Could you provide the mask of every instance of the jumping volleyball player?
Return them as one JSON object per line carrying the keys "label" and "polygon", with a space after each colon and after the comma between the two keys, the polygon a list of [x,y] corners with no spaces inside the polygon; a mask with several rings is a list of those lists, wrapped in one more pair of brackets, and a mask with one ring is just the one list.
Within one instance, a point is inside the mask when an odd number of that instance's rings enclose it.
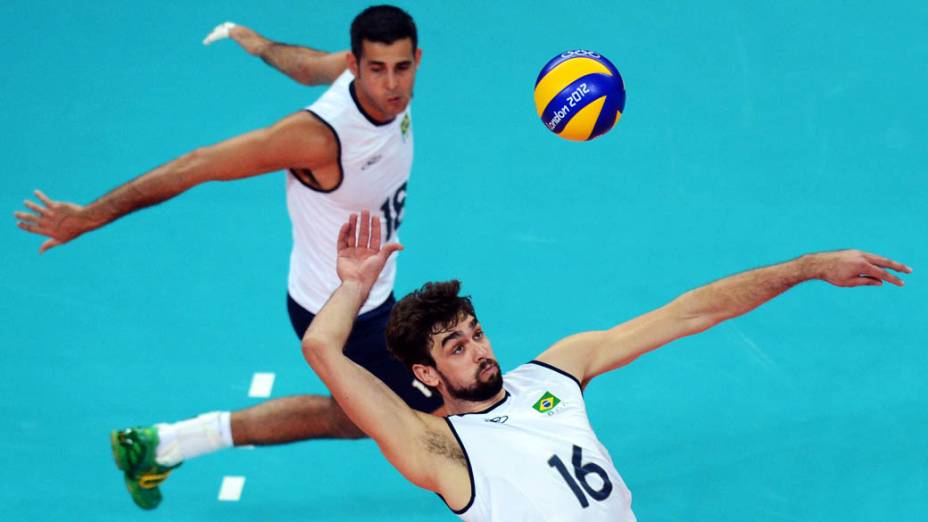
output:
{"label": "jumping volleyball player", "polygon": [[[353,208],[380,208],[387,237],[396,241],[413,157],[413,135],[409,105],[420,57],[414,20],[404,11],[390,5],[366,8],[351,24],[351,51],[331,53],[274,43],[246,28],[223,24],[210,35],[205,44],[228,35],[249,51],[302,83],[332,85],[313,105],[270,126],[186,154],[119,187],[86,206],[52,200],[36,190],[42,205],[27,201],[30,212],[16,212],[19,228],[49,237],[40,251],[60,245],[136,210],[160,203],[204,182],[233,180],[286,169],[286,199],[293,230],[287,305],[294,332],[300,339],[315,315],[338,285],[333,254],[338,229]],[[154,509],[161,501],[158,485],[184,460],[235,445],[269,445],[316,438],[358,438],[364,436],[329,396],[304,395],[270,400],[249,409],[233,412],[214,412],[177,423],[126,429],[112,433],[112,451],[134,501],[143,508]],[[395,264],[390,262],[376,279],[364,303],[357,310],[358,316],[345,353],[380,379],[413,410],[438,413],[442,400],[416,381],[411,372],[387,353],[383,332],[394,301]]]}
{"label": "jumping volleyball player", "polygon": [[468,297],[458,297],[459,282],[429,283],[396,303],[387,326],[387,345],[420,380],[442,395],[449,417],[441,418],[415,411],[374,376],[342,354],[356,316],[366,302],[392,252],[402,248],[393,242],[381,248],[381,223],[363,211],[359,227],[356,214],[339,231],[337,268],[341,283],[302,338],[304,356],[354,422],[376,441],[387,459],[412,483],[440,494],[450,508],[465,521],[634,521],[630,494],[609,455],[589,425],[582,391],[592,378],[632,362],[641,355],[684,336],[692,335],[749,311],[805,280],[820,279],[837,286],[881,285],[883,280],[901,286],[902,282],[884,268],[910,273],[909,267],[882,257],[853,250],[806,255],[791,261],[730,276],[684,294],[664,306],[605,331],[584,332],[565,338],[546,349],[534,360],[502,375],[488,338]]}

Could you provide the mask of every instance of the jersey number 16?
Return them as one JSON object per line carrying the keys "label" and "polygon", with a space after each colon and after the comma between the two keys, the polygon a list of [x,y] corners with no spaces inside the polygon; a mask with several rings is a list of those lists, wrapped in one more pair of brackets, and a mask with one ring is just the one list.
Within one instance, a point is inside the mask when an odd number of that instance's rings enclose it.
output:
{"label": "jersey number 16", "polygon": [[[582,449],[574,444],[572,457],[573,477],[565,465],[557,455],[553,455],[548,461],[549,466],[554,467],[562,476],[582,507],[587,508],[590,504],[584,492],[597,501],[603,501],[611,494],[613,486],[607,474],[603,468],[592,462],[584,464],[582,460]],[[592,474],[597,476],[604,482],[599,489],[595,489],[586,479]]]}

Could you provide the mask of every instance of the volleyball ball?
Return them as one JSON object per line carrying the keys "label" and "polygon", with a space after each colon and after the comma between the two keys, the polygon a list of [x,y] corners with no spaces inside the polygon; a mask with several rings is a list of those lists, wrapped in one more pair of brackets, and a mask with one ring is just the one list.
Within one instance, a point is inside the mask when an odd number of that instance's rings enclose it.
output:
{"label": "volleyball ball", "polygon": [[547,128],[561,137],[573,141],[587,141],[606,133],[617,123],[624,109],[626,94],[623,80],[616,67],[607,59],[598,53],[587,50],[570,50],[559,54],[546,63],[536,79],[534,97],[537,113]]}

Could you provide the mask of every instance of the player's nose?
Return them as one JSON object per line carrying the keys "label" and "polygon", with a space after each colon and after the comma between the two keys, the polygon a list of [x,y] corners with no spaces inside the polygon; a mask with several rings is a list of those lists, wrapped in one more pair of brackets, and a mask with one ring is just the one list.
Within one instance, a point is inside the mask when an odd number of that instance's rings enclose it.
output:
{"label": "player's nose", "polygon": [[393,71],[388,71],[386,78],[386,88],[389,90],[394,90],[398,83],[396,75]]}
{"label": "player's nose", "polygon": [[476,361],[480,362],[486,359],[490,358],[490,353],[488,348],[484,345],[480,343],[473,342],[473,351]]}

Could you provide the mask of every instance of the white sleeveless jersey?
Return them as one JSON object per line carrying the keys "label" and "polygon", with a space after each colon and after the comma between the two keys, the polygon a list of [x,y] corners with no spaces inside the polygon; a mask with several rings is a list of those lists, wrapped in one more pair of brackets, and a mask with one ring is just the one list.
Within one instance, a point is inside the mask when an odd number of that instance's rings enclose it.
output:
{"label": "white sleeveless jersey", "polygon": [[[317,313],[340,283],[336,271],[336,242],[339,229],[351,213],[366,209],[381,216],[383,242],[398,241],[396,230],[402,220],[406,189],[413,158],[413,140],[410,108],[388,123],[380,124],[369,118],[361,109],[352,90],[353,75],[346,70],[318,100],[306,109],[331,128],[337,139],[339,150],[339,162],[342,178],[339,185],[331,191],[319,191],[306,185],[290,171],[285,179],[288,210],[292,224],[293,244],[287,290],[292,298],[306,310]],[[396,255],[392,255],[359,313],[371,310],[385,301],[392,291],[396,272]]]}
{"label": "white sleeveless jersey", "polygon": [[504,375],[505,399],[485,412],[448,416],[448,421],[467,457],[472,483],[472,496],[469,504],[456,513],[466,522],[485,521],[630,522],[636,520],[631,508],[631,495],[616,469],[608,452],[599,441],[589,423],[580,386],[576,379],[562,371],[534,360]]}

